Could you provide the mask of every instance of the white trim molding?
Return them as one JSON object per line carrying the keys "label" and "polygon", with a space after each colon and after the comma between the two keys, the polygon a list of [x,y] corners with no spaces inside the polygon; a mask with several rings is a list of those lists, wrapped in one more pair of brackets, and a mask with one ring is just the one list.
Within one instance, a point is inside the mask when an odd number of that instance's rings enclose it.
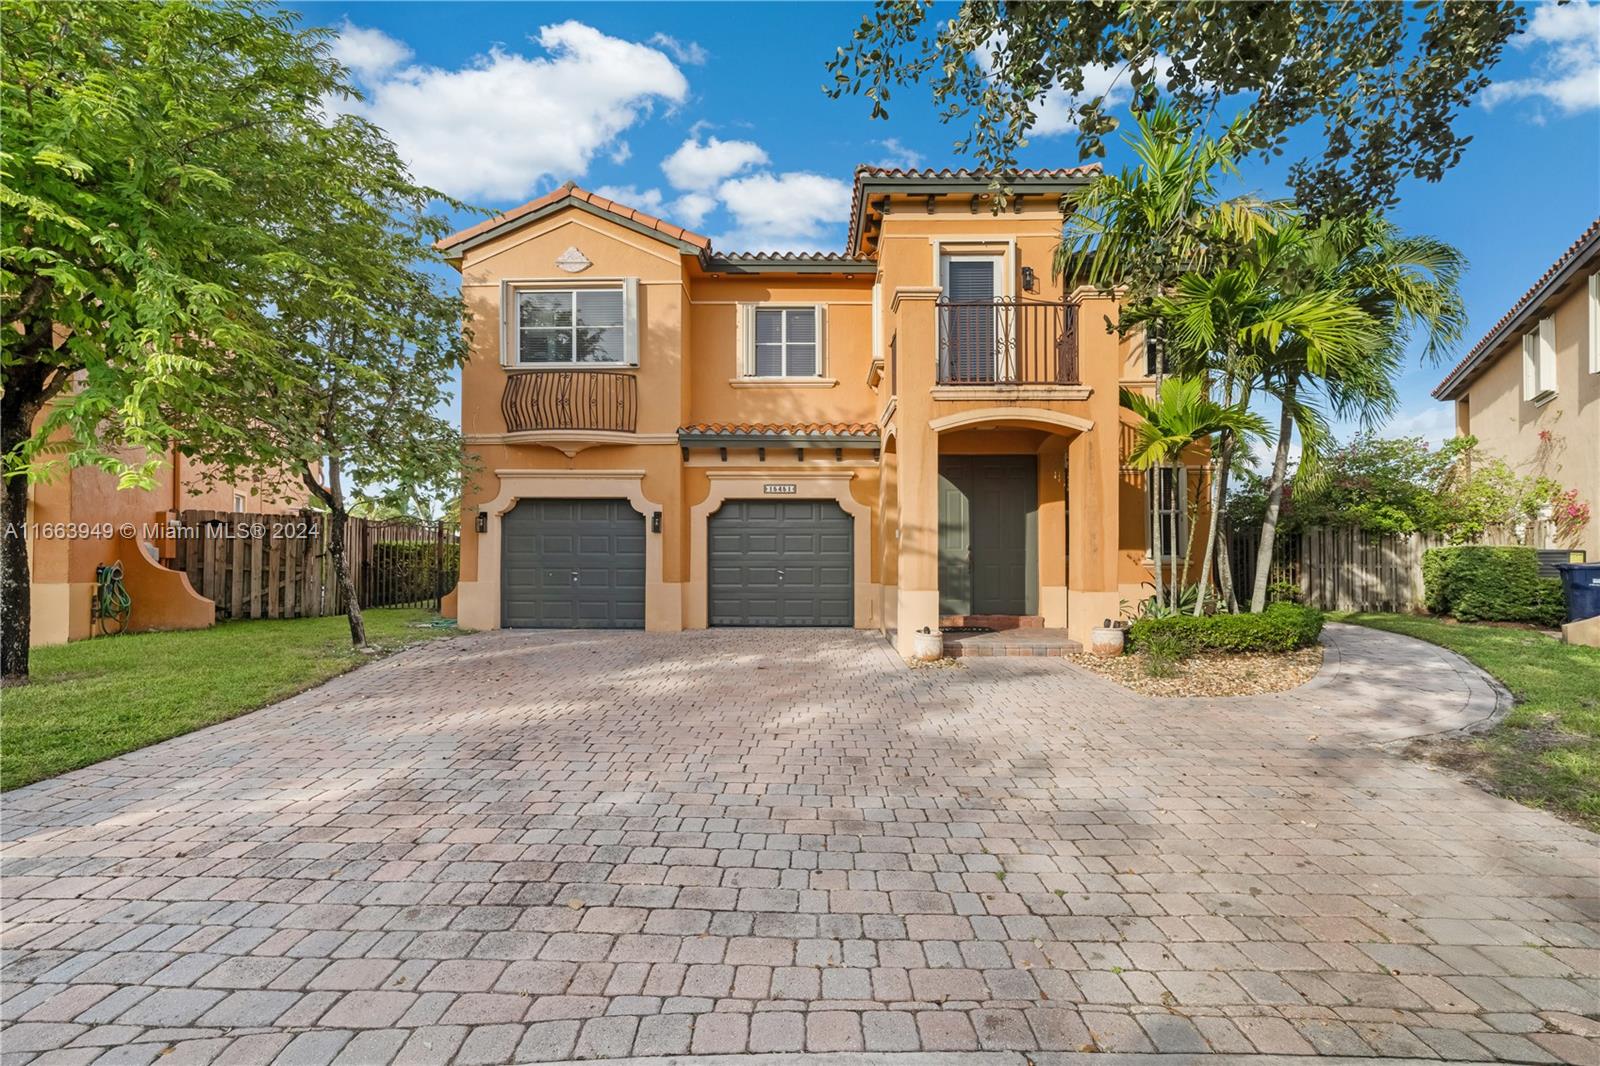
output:
{"label": "white trim molding", "polygon": [[1013,423],[1017,422],[1028,423],[1054,430],[1078,433],[1090,431],[1095,424],[1092,420],[1058,411],[1031,407],[987,407],[956,412],[930,421],[927,425],[937,434],[968,427],[1003,422]]}
{"label": "white trim molding", "polygon": [[471,434],[463,435],[464,443],[474,444],[541,445],[560,451],[569,458],[586,449],[599,446],[664,445],[676,446],[678,442],[677,434],[648,434],[594,430],[532,430],[516,432]]}

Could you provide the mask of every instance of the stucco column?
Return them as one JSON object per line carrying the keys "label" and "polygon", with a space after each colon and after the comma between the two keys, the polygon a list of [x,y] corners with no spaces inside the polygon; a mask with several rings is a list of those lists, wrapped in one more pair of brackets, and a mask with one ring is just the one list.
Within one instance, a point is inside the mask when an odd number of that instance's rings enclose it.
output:
{"label": "stucco column", "polygon": [[1066,454],[1068,438],[1052,434],[1039,450],[1037,464],[1037,493],[1039,612],[1048,628],[1063,628],[1067,626],[1068,600],[1066,562],[1067,527],[1066,502]]}
{"label": "stucco column", "polygon": [[891,306],[898,357],[897,426],[899,534],[896,648],[903,655],[911,655],[915,631],[939,626],[938,549],[938,435],[929,425],[933,416],[931,391],[936,379],[938,341],[935,302],[941,292],[936,286],[898,287]]}

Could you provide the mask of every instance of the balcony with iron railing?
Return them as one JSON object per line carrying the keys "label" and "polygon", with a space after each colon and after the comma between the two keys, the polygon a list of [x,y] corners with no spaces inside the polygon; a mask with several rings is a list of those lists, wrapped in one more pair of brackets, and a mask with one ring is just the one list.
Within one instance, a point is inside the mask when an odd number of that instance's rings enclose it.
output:
{"label": "balcony with iron railing", "polygon": [[938,384],[957,386],[1042,386],[1079,384],[1077,306],[1068,303],[999,298],[986,301],[957,301],[941,299],[935,303],[938,319]]}
{"label": "balcony with iron railing", "polygon": [[508,432],[577,431],[632,433],[636,431],[638,412],[637,378],[631,372],[587,370],[538,370],[507,373],[502,398],[502,411]]}

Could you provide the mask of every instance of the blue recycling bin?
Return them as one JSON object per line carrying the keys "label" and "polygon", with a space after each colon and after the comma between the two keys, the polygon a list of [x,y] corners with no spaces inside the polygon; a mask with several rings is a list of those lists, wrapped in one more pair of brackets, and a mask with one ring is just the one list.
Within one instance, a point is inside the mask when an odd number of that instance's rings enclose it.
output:
{"label": "blue recycling bin", "polygon": [[1556,566],[1563,580],[1567,609],[1567,621],[1572,622],[1600,615],[1600,563],[1567,563]]}

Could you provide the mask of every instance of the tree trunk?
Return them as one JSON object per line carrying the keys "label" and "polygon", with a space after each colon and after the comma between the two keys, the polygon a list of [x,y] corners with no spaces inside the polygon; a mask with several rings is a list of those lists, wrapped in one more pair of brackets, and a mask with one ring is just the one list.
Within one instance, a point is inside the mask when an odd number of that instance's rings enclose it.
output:
{"label": "tree trunk", "polygon": [[367,644],[363,615],[348,563],[346,541],[348,515],[342,504],[331,507],[329,518],[330,540],[330,554],[333,561],[337,585],[344,603],[353,646],[360,648]]}
{"label": "tree trunk", "polygon": [[1222,505],[1233,445],[1232,433],[1225,432],[1220,435],[1217,452],[1214,457],[1211,487],[1211,503],[1205,552],[1203,559],[1196,605],[1193,614],[1197,617],[1202,616],[1210,587],[1213,558],[1216,550]]}
{"label": "tree trunk", "polygon": [[302,473],[302,479],[316,496],[329,507],[328,525],[329,553],[333,563],[337,588],[344,603],[353,645],[358,648],[366,646],[367,638],[362,611],[349,567],[346,537],[349,517],[343,498],[338,457],[330,456],[327,463],[328,481],[326,487],[319,482],[309,468]]}
{"label": "tree trunk", "polygon": [[[0,500],[0,683],[24,682],[29,677],[31,632],[31,580],[27,531],[29,481],[24,473],[4,478],[3,496]],[[12,382],[7,382],[7,394],[0,409],[0,457],[14,455],[30,436],[37,405],[15,397]]]}
{"label": "tree trunk", "polygon": [[1180,608],[1183,589],[1179,584],[1178,569],[1179,536],[1181,508],[1179,490],[1182,465],[1175,465],[1171,470],[1173,497],[1173,507],[1169,514],[1169,539],[1167,543],[1172,553],[1170,567],[1168,589],[1170,599],[1169,604],[1175,611]]}
{"label": "tree trunk", "polygon": [[1150,547],[1153,563],[1153,596],[1157,606],[1164,606],[1165,602],[1162,558],[1161,551],[1162,538],[1161,533],[1161,492],[1163,476],[1162,467],[1158,465],[1148,469],[1147,476],[1154,482],[1149,491],[1149,514],[1147,535],[1151,542]]}
{"label": "tree trunk", "polygon": [[1288,454],[1293,427],[1293,408],[1296,384],[1292,376],[1286,383],[1282,403],[1279,436],[1275,452],[1257,556],[1256,569],[1250,609],[1253,614],[1264,610],[1275,544],[1276,528],[1286,481]]}
{"label": "tree trunk", "polygon": [[1231,567],[1231,524],[1224,519],[1219,526],[1219,534],[1221,541],[1221,549],[1217,555],[1218,580],[1223,589],[1222,600],[1226,604],[1230,613],[1238,613],[1239,607]]}

